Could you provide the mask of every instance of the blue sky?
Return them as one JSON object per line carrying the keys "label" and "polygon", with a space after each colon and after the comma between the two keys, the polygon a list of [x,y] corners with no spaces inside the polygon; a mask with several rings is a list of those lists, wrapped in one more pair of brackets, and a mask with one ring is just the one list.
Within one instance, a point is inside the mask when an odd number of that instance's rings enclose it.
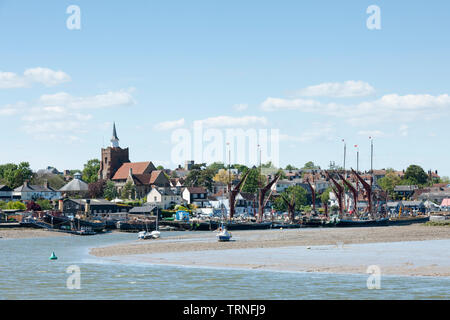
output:
{"label": "blue sky", "polygon": [[[150,161],[172,168],[177,165],[171,162],[171,133],[175,127],[192,128],[193,121],[209,119],[221,130],[231,127],[279,129],[281,135],[279,160],[282,166],[289,164],[300,166],[310,160],[326,168],[331,160],[342,165],[342,138],[347,142],[347,166],[356,167],[355,144],[360,146],[360,169],[370,169],[370,136],[374,136],[375,151],[374,164],[376,168],[394,167],[400,170],[413,163],[450,176],[448,143],[450,51],[450,3],[446,1],[344,1],[126,1],[0,1],[0,122],[3,130],[0,163],[28,161],[35,170],[51,165],[61,170],[81,168],[87,160],[100,157],[100,148],[110,142],[112,122],[116,123],[121,146],[129,147],[131,161]],[[69,30],[66,26],[68,5],[78,5],[81,10],[81,30]],[[368,5],[378,5],[381,10],[381,30],[369,30],[366,26]]]}

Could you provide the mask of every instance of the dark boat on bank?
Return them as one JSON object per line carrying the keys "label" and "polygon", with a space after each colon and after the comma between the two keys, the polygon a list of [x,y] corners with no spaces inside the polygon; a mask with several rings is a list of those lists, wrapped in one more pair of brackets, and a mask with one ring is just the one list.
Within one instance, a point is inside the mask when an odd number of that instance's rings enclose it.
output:
{"label": "dark boat on bank", "polygon": [[388,226],[389,224],[389,218],[383,218],[379,219],[375,219],[377,220],[371,219],[366,219],[368,220],[361,219],[357,220],[347,219],[342,219],[338,220],[335,224],[336,227],[362,227],[383,226]]}
{"label": "dark boat on bank", "polygon": [[416,223],[425,223],[429,221],[431,219],[427,216],[418,216],[416,217],[410,217],[390,218],[389,221],[389,225],[408,225]]}
{"label": "dark boat on bank", "polygon": [[116,228],[121,231],[128,232],[152,231],[156,231],[156,223],[155,221],[147,222],[134,222],[128,221],[130,222],[123,222],[121,221],[116,223]]}

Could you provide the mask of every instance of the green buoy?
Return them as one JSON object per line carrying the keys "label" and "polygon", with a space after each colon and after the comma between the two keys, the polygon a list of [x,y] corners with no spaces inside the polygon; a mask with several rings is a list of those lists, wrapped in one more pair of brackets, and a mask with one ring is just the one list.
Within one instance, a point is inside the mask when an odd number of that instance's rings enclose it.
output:
{"label": "green buoy", "polygon": [[57,260],[58,259],[54,252],[53,251],[49,259],[52,260]]}

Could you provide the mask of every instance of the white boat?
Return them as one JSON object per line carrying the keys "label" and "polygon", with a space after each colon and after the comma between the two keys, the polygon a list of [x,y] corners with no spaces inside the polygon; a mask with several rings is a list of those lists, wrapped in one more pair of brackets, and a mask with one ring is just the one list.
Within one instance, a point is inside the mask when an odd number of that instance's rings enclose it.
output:
{"label": "white boat", "polygon": [[150,234],[153,239],[161,238],[160,237],[160,232],[158,231],[152,231]]}
{"label": "white boat", "polygon": [[152,234],[150,232],[146,231],[142,231],[138,233],[138,239],[144,240],[151,239],[153,238]]}
{"label": "white boat", "polygon": [[158,231],[158,214],[157,212],[156,226],[156,230],[151,232],[146,231],[142,231],[138,233],[138,239],[144,240],[151,239],[156,239],[160,238],[160,231]]}
{"label": "white boat", "polygon": [[227,227],[221,226],[219,229],[219,231],[216,236],[217,236],[219,242],[228,241],[231,239],[232,235],[226,228]]}

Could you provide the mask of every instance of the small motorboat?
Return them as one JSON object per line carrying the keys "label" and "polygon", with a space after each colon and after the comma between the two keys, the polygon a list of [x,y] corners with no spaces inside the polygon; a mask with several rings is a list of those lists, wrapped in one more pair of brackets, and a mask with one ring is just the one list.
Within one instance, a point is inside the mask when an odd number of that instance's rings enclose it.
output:
{"label": "small motorboat", "polygon": [[138,239],[143,240],[152,239],[153,237],[151,233],[146,231],[142,231],[138,233]]}
{"label": "small motorboat", "polygon": [[152,231],[150,234],[153,239],[157,239],[160,238],[160,232],[158,231]]}
{"label": "small motorboat", "polygon": [[219,231],[216,236],[217,236],[219,242],[230,241],[232,234],[225,228],[227,227],[221,226],[219,229]]}
{"label": "small motorboat", "polygon": [[143,240],[153,239],[157,239],[160,238],[160,232],[158,231],[154,231],[150,232],[146,231],[142,231],[138,233],[138,239]]}

